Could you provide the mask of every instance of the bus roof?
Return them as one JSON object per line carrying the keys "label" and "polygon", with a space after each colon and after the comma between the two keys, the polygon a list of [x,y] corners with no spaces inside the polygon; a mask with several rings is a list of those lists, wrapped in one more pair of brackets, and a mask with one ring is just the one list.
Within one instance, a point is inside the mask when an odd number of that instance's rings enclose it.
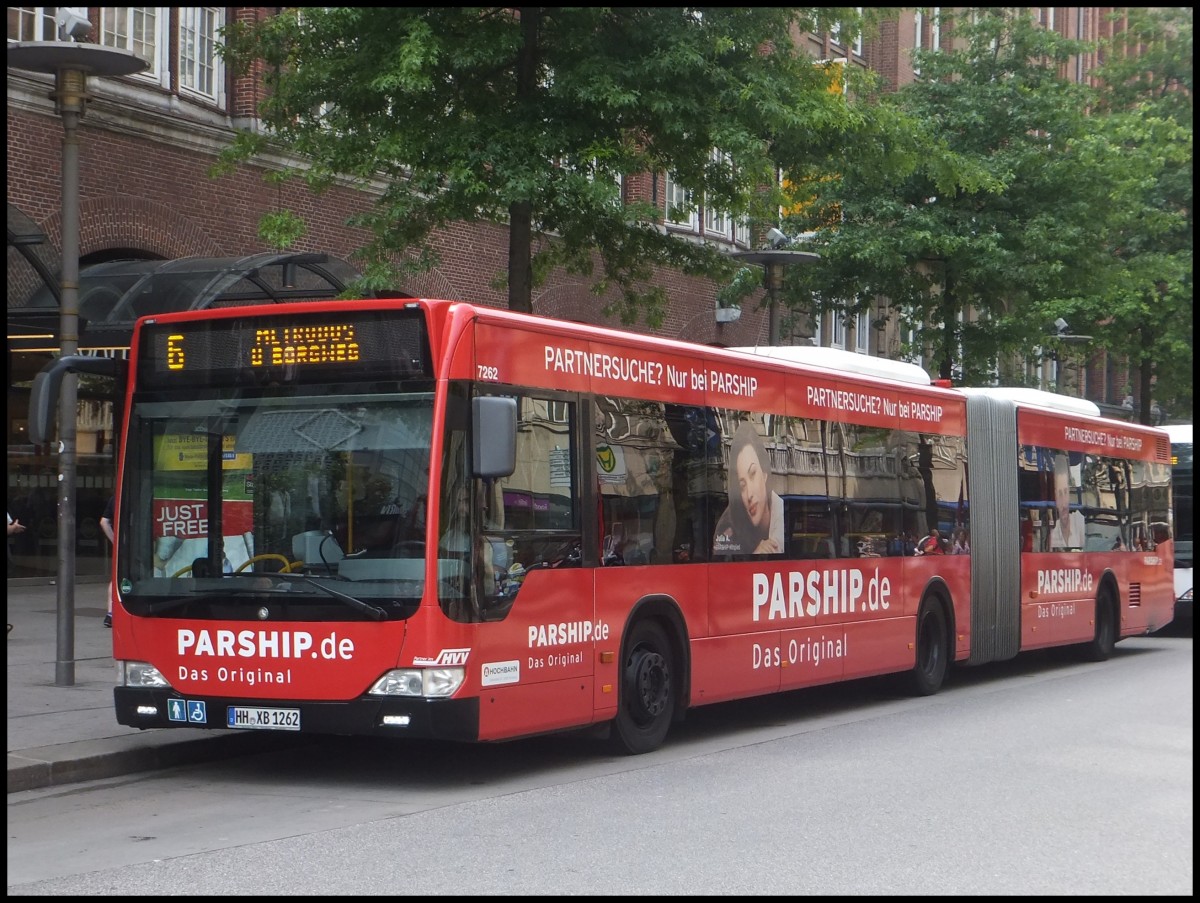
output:
{"label": "bus roof", "polygon": [[816,368],[838,370],[857,375],[877,377],[895,382],[902,382],[929,387],[932,382],[927,372],[919,365],[866,355],[830,347],[802,346],[746,346],[732,347],[727,350],[807,365]]}
{"label": "bus roof", "polygon": [[995,387],[973,388],[962,387],[959,391],[969,395],[979,395],[1008,400],[1020,405],[1077,414],[1100,416],[1102,412],[1095,403],[1085,399],[1031,388],[1017,387]]}

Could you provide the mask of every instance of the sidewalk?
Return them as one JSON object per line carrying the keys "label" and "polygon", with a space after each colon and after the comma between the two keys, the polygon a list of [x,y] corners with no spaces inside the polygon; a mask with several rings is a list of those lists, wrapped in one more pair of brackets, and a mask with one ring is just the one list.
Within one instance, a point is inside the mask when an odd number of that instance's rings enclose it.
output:
{"label": "sidewalk", "polygon": [[7,621],[14,625],[7,638],[8,748],[8,793],[110,777],[248,753],[271,747],[271,736],[185,728],[140,731],[117,723],[112,705],[115,670],[111,649],[111,631],[102,626],[108,582],[79,582],[74,589],[74,685],[56,687],[57,633],[57,586],[8,580]]}

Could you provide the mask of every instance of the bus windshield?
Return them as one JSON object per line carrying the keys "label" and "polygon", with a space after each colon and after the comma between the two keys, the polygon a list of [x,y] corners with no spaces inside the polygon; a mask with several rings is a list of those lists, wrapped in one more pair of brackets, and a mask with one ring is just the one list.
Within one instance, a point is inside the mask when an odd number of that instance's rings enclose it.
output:
{"label": "bus windshield", "polygon": [[[378,620],[380,610],[392,618],[414,610],[424,586],[425,507],[432,422],[432,392],[328,395],[308,387],[294,387],[269,395],[253,394],[230,398],[224,392],[192,393],[190,399],[133,400],[125,469],[136,477],[124,481],[122,548],[117,578],[132,610],[203,617],[205,606],[227,606],[254,595],[286,600],[292,618],[347,617],[356,600],[368,602],[363,614]],[[130,516],[129,512],[149,512],[149,518]]]}

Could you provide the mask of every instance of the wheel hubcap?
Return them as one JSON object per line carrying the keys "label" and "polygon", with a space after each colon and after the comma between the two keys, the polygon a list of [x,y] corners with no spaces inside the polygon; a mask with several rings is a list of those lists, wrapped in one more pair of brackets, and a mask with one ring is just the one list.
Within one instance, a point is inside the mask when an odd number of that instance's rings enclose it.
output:
{"label": "wheel hubcap", "polygon": [[640,720],[649,720],[661,714],[666,709],[669,698],[669,675],[666,668],[665,658],[660,654],[651,650],[638,650],[633,657],[630,667],[630,684],[634,692],[632,693],[633,713]]}

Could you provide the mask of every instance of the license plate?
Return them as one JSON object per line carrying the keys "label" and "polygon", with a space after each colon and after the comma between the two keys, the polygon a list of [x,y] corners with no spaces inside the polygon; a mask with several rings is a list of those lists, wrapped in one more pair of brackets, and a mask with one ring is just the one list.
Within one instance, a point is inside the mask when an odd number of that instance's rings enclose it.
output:
{"label": "license plate", "polygon": [[287,709],[244,707],[227,707],[227,724],[228,728],[297,731],[301,729],[300,711],[296,709]]}

